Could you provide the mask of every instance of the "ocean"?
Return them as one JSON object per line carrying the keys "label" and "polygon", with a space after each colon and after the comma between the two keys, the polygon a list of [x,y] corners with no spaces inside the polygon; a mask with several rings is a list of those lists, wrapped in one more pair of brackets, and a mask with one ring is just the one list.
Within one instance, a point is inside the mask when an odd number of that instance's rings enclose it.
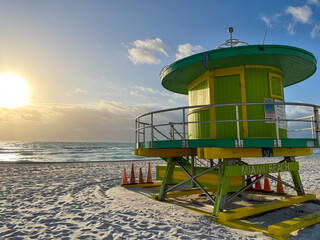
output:
{"label": "ocean", "polygon": [[[129,161],[149,159],[152,159],[134,155],[134,150],[135,146],[134,143],[118,143],[100,142],[96,143],[90,142],[0,142],[0,161],[21,162],[81,162],[104,161]],[[314,149],[314,154],[308,157],[320,157],[320,149]]]}
{"label": "ocean", "polygon": [[81,162],[104,161],[116,161],[137,160],[150,159],[134,155],[135,143],[116,143],[100,142],[96,143],[90,142],[0,142],[0,161],[21,162]]}

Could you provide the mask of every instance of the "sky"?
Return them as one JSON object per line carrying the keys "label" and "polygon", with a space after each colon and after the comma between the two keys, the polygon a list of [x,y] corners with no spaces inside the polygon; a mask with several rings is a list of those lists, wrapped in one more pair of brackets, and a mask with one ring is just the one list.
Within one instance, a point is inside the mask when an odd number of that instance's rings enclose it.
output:
{"label": "sky", "polygon": [[[318,58],[320,54],[320,0],[286,1],[258,1],[254,0],[238,1],[180,0],[173,1],[133,0],[110,1],[106,0],[57,0],[53,1],[45,0],[1,0],[0,15],[0,74],[11,73],[18,75],[26,81],[29,87],[29,97],[27,105],[16,108],[0,108],[0,140],[9,141],[83,141],[134,142],[134,118],[141,114],[163,108],[188,106],[188,97],[168,91],[162,87],[159,74],[164,67],[181,58],[200,52],[214,49],[229,38],[227,28],[234,27],[233,37],[250,44],[262,44],[267,29],[265,44],[279,44],[299,47],[311,52]],[[320,104],[320,75],[318,70],[312,77],[305,81],[285,89],[285,101],[290,102],[301,102]]]}

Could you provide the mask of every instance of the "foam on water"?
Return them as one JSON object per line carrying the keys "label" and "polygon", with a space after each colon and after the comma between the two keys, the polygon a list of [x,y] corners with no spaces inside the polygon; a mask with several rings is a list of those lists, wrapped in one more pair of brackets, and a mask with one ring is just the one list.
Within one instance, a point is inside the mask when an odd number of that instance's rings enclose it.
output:
{"label": "foam on water", "polygon": [[108,161],[131,160],[148,159],[134,155],[134,143],[93,143],[79,142],[75,143],[71,142],[0,142],[0,161],[38,162],[71,162],[94,161]]}

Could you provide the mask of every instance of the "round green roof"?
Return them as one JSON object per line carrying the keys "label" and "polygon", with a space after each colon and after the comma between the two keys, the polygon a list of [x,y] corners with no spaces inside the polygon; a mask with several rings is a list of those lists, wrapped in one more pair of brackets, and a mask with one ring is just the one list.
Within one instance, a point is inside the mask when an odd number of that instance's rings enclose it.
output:
{"label": "round green roof", "polygon": [[274,67],[283,70],[283,81],[284,87],[292,85],[304,80],[312,75],[316,70],[316,64],[317,62],[313,54],[305,50],[294,47],[282,45],[251,45],[247,46],[242,46],[217,49],[197,54],[181,59],[166,67],[161,73],[162,85],[167,89],[174,92],[184,94],[188,94],[188,84],[204,73],[209,69],[214,69],[246,65],[262,65]]}

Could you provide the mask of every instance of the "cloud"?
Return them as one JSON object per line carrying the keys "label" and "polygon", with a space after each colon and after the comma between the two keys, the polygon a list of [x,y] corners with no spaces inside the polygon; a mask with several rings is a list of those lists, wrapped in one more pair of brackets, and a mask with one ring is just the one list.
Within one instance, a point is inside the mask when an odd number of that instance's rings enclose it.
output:
{"label": "cloud", "polygon": [[62,104],[54,106],[52,105],[30,106],[16,109],[11,109],[1,108],[0,115],[0,122],[1,140],[16,141],[16,140],[23,141],[108,141],[133,142],[135,133],[135,118],[141,114],[157,110],[160,108],[152,105],[140,106],[129,106],[114,102],[101,101],[90,105],[74,105]]}
{"label": "cloud", "polygon": [[153,94],[158,92],[158,90],[155,90],[151,88],[148,88],[140,86],[135,85],[135,86],[132,87],[135,89],[137,89],[143,92],[148,93],[146,92],[151,93]]}
{"label": "cloud", "polygon": [[270,16],[264,14],[260,14],[260,19],[265,22],[266,26],[268,27],[272,27],[275,23],[279,23],[280,21],[280,17],[283,15],[280,13],[276,13],[278,14],[274,14]]}
{"label": "cloud", "polygon": [[[297,23],[308,24],[312,23],[312,18],[313,12],[309,6],[308,5],[304,5],[302,6],[290,6],[285,9],[283,13],[279,13],[271,15],[268,15],[260,13],[260,20],[262,20],[267,26],[268,27],[278,27],[285,28],[288,32],[290,35],[294,35],[296,32],[295,28],[297,24]],[[312,0],[307,3],[314,4],[320,0]],[[291,17],[290,21],[285,17],[291,16]]]}
{"label": "cloud", "polygon": [[205,50],[202,46],[198,45],[196,45],[194,46],[189,43],[185,43],[187,44],[180,44],[178,47],[178,53],[176,55],[176,60],[178,60],[194,54],[201,52]]}
{"label": "cloud", "polygon": [[142,95],[136,92],[131,90],[130,93],[130,95],[140,97],[140,98],[145,99],[145,96]]}
{"label": "cloud", "polygon": [[[289,119],[295,119],[299,118],[313,115],[313,110],[311,107],[299,106],[286,106],[286,118]],[[311,127],[310,118],[308,119],[303,120],[305,121],[288,121],[288,129],[290,130],[294,130],[310,128]],[[305,130],[307,131],[303,131],[289,132],[289,137],[300,138],[309,138],[313,135],[312,134],[311,130]],[[306,120],[310,122],[305,122]]]}
{"label": "cloud", "polygon": [[158,54],[168,56],[167,52],[165,51],[166,45],[160,38],[155,38],[157,39],[147,39],[143,41],[141,40],[137,40],[132,43],[136,46],[135,47],[128,49],[129,56],[127,57],[135,64],[141,64],[145,63],[150,64],[158,64],[162,61],[156,56],[160,55]]}
{"label": "cloud", "polygon": [[161,95],[164,96],[169,97],[173,94],[167,92],[161,91]]}
{"label": "cloud", "polygon": [[290,6],[284,11],[288,14],[291,14],[294,20],[294,21],[304,23],[309,23],[311,19],[311,17],[313,13],[309,6],[305,5],[301,7],[296,7]]}
{"label": "cloud", "polygon": [[288,31],[290,35],[294,35],[296,33],[295,30],[295,23],[293,22],[294,23],[289,23],[287,27],[287,31]]}
{"label": "cloud", "polygon": [[174,99],[178,99],[187,100],[189,99],[188,95],[186,95],[174,93],[173,96]]}
{"label": "cloud", "polygon": [[308,0],[307,3],[310,4],[314,4],[318,6],[320,5],[319,0]]}
{"label": "cloud", "polygon": [[82,89],[78,88],[72,91],[75,93],[86,93],[89,91]]}
{"label": "cloud", "polygon": [[320,37],[320,22],[316,23],[312,30],[310,34],[311,38],[313,38],[313,39],[317,37]]}
{"label": "cloud", "polygon": [[290,105],[286,106],[286,117],[289,119],[293,119],[303,117],[309,116],[313,114],[313,109],[309,107],[301,106],[288,106]]}
{"label": "cloud", "polygon": [[83,94],[88,92],[88,91],[83,89],[77,88],[71,91],[72,92],[67,93],[67,96],[72,96],[76,94]]}

